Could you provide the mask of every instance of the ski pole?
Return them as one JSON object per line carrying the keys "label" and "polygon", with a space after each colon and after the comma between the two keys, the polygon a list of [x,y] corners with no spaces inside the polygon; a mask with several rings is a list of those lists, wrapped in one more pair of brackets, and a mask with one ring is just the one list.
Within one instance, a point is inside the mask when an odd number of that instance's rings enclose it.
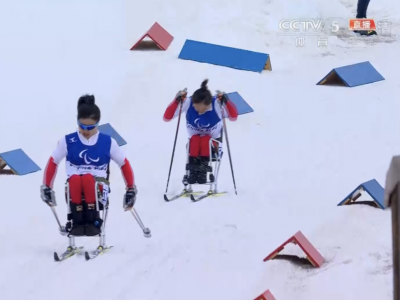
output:
{"label": "ski pole", "polygon": [[229,161],[230,161],[231,172],[233,181],[234,189],[235,189],[235,193],[237,196],[237,191],[236,186],[234,173],[232,160],[231,156],[230,147],[228,136],[228,134],[226,126],[225,118],[223,118],[224,133],[225,133],[227,145]]}
{"label": "ski pole", "polygon": [[149,228],[145,227],[142,221],[134,207],[132,207],[132,209],[130,211],[137,222],[143,231],[145,237],[150,238],[151,236],[151,232]]}
{"label": "ski pole", "polygon": [[57,214],[57,213],[54,206],[51,206],[51,210],[59,226],[59,230],[61,235],[65,235],[67,234],[64,226],[62,226]]}
{"label": "ski pole", "polygon": [[[231,172],[236,196],[237,195],[237,191],[236,186],[234,173],[232,160],[231,156],[230,147],[229,141],[227,128],[225,118],[225,114],[223,108],[223,106],[220,102],[220,107],[222,112],[222,116],[224,133],[226,137],[226,142],[227,146],[228,154],[231,170]],[[218,91],[216,91],[218,95],[222,94],[228,99],[230,98],[224,93],[217,90]]]}
{"label": "ski pole", "polygon": [[[182,110],[182,101],[181,101],[180,100],[180,104],[178,120],[175,137],[171,159],[169,171],[166,188],[165,195],[168,191],[168,189],[171,172],[173,163],[174,156],[176,145],[179,129],[180,122]],[[186,88],[182,91],[181,91],[179,96],[177,97],[180,98],[182,100],[182,95],[187,93],[187,88]]]}

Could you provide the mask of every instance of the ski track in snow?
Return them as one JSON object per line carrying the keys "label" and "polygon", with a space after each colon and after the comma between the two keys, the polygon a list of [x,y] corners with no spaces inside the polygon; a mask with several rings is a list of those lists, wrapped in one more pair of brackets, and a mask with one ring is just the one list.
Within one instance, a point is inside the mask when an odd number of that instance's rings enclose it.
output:
{"label": "ski track in snow", "polygon": [[[0,15],[2,43],[0,47],[0,106],[4,111],[0,120],[1,135],[0,152],[21,147],[43,170],[57,140],[75,129],[76,100],[84,93],[93,93],[102,111],[102,122],[111,124],[129,143],[123,148],[132,163],[139,191],[136,208],[146,226],[152,230],[152,237],[147,240],[133,218],[122,211],[123,181],[115,165],[111,167],[110,211],[107,227],[107,242],[115,248],[87,263],[83,256],[77,255],[61,263],[53,263],[53,251],[63,252],[67,245],[66,239],[58,234],[56,223],[49,209],[41,202],[39,189],[43,171],[22,177],[1,177],[2,213],[0,220],[0,298],[10,300],[64,299],[131,300],[175,299],[208,300],[226,299],[235,300],[253,299],[269,288],[277,299],[315,300],[392,299],[392,278],[390,213],[364,206],[340,207],[335,206],[360,183],[375,178],[383,185],[390,160],[400,149],[397,95],[400,90],[395,67],[400,49],[398,41],[400,4],[394,0],[372,1],[367,15],[377,19],[388,19],[393,25],[391,38],[373,37],[354,40],[349,33],[329,37],[328,48],[317,48],[314,37],[307,39],[305,48],[295,48],[295,36],[282,36],[278,30],[279,20],[286,18],[339,16],[345,19],[355,16],[356,1],[344,0],[330,1],[258,0],[154,1],[147,3],[119,0],[101,2],[92,0],[60,2],[15,0],[4,2]],[[177,91],[186,87],[191,95],[205,78],[209,78],[210,90],[238,91],[254,109],[254,113],[240,116],[237,122],[227,122],[238,194],[234,195],[226,148],[219,179],[219,189],[229,191],[228,195],[193,203],[186,197],[166,204],[163,199],[177,121],[164,123],[161,116]],[[273,71],[260,74],[176,59],[186,38],[270,53]],[[304,268],[283,260],[263,262],[263,258],[298,230],[302,231],[328,261],[319,269]],[[368,60],[387,80],[351,89],[315,86],[332,68]],[[167,51],[129,51],[130,47],[156,20],[175,37]],[[169,195],[180,193],[185,161],[186,128],[182,119],[169,188]],[[65,166],[60,164],[55,186],[58,202],[57,212],[64,223],[67,209],[64,200]],[[77,245],[93,251],[97,246],[97,238],[77,239]],[[299,248],[289,244],[282,253],[303,256]]]}

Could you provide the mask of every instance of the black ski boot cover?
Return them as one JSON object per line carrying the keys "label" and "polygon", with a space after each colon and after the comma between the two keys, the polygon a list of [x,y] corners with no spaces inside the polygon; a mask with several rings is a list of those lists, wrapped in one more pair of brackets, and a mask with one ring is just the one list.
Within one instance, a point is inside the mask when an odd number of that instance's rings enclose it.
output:
{"label": "black ski boot cover", "polygon": [[200,184],[204,184],[207,183],[207,172],[208,172],[212,171],[208,164],[209,164],[209,156],[205,156],[207,157],[200,157],[200,162],[198,174],[197,178],[197,182]]}
{"label": "black ski boot cover", "polygon": [[102,220],[98,217],[98,213],[96,209],[96,205],[94,204],[88,204],[86,210],[86,221],[87,223],[85,229],[85,235],[88,236],[95,236],[100,234],[101,230]]}
{"label": "black ski boot cover", "polygon": [[189,175],[187,180],[189,184],[193,184],[197,183],[197,181],[199,170],[199,165],[200,161],[199,161],[198,157],[189,156],[189,162],[187,166],[187,170],[189,170]]}
{"label": "black ski boot cover", "polygon": [[69,233],[70,235],[75,236],[85,236],[84,223],[83,205],[79,205],[71,203],[70,205],[71,207],[72,223],[72,227]]}

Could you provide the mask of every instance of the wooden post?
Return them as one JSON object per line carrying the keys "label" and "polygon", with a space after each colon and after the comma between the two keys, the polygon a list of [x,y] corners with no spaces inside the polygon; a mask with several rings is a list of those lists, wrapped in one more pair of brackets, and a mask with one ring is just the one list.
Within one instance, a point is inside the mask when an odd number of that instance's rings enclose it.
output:
{"label": "wooden post", "polygon": [[4,169],[8,166],[7,165],[1,157],[0,158],[0,175],[15,175],[15,173],[10,169]]}
{"label": "wooden post", "polygon": [[392,157],[391,163],[386,175],[386,180],[384,194],[384,207],[391,207],[392,223],[392,235],[393,279],[393,300],[400,300],[400,155]]}
{"label": "wooden post", "polygon": [[393,300],[400,300],[400,221],[399,223],[400,217],[400,192],[397,183],[395,190],[391,194],[390,201],[391,205],[392,223],[392,240],[393,262]]}

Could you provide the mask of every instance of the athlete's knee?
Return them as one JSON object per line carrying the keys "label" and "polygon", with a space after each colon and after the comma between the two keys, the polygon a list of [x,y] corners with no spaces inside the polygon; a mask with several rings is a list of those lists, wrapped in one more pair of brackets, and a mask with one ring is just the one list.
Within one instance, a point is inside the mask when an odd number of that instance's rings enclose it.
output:
{"label": "athlete's knee", "polygon": [[209,143],[209,142],[211,138],[211,136],[209,135],[204,135],[206,136],[201,136],[200,139],[201,140],[201,144],[205,143]]}
{"label": "athlete's knee", "polygon": [[191,144],[194,143],[199,143],[200,139],[200,135],[194,135],[190,138],[190,142]]}
{"label": "athlete's knee", "polygon": [[89,174],[83,174],[85,175],[81,175],[82,182],[85,187],[86,183],[88,185],[94,185],[95,181],[95,179],[93,175]]}

